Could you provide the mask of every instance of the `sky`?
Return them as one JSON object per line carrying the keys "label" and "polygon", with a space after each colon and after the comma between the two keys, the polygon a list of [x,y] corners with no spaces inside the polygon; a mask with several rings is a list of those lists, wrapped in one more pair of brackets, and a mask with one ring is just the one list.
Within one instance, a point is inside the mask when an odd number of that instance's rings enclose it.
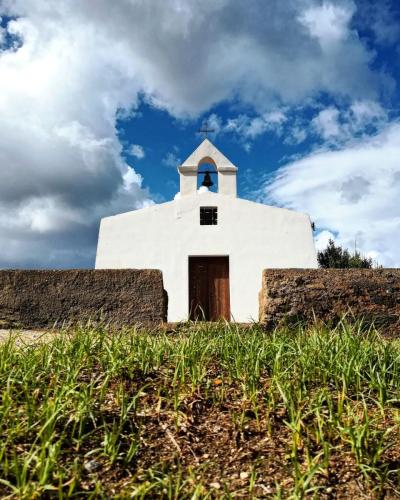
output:
{"label": "sky", "polygon": [[0,0],[0,268],[93,268],[100,218],[171,200],[178,190],[177,166],[202,142],[198,129],[207,122],[214,131],[209,138],[238,168],[238,195],[249,200],[307,212],[316,225],[315,238],[317,249],[323,249],[330,238],[350,249],[356,248],[384,267],[400,267],[400,3],[395,0],[245,0]]}

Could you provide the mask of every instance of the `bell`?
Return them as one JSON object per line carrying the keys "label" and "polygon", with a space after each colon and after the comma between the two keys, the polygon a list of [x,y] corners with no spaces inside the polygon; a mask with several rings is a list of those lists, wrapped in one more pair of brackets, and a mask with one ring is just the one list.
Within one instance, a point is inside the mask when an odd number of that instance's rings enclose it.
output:
{"label": "bell", "polygon": [[204,174],[204,178],[202,184],[202,186],[209,188],[214,184],[211,179],[210,173],[207,170]]}

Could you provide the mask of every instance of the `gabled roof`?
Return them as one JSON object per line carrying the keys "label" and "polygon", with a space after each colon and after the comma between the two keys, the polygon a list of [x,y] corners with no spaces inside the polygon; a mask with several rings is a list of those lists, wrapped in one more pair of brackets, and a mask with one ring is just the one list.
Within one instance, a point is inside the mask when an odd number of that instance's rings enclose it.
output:
{"label": "gabled roof", "polygon": [[227,171],[236,172],[237,168],[206,138],[186,160],[178,168],[180,173],[196,171],[199,165],[203,163],[213,163],[218,171]]}

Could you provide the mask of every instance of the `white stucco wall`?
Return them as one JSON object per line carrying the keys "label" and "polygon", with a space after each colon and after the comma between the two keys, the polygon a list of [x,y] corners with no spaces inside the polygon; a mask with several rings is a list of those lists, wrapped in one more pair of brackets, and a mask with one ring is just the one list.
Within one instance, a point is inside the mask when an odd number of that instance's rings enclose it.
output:
{"label": "white stucco wall", "polygon": [[[95,268],[153,268],[162,270],[169,301],[168,308],[168,321],[186,320],[188,316],[188,256],[229,256],[230,276],[230,299],[232,319],[241,323],[258,319],[258,294],[260,290],[262,270],[266,268],[313,268],[318,267],[309,216],[305,214],[251,202],[222,194],[209,192],[184,196],[174,201],[102,219],[100,229]],[[218,226],[201,226],[199,222],[199,206],[218,206]]]}

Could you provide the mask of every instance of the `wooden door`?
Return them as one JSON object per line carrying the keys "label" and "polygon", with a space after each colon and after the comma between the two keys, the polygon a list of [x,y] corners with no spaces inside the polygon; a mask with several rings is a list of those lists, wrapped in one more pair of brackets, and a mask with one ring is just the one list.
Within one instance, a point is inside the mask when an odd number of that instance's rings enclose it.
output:
{"label": "wooden door", "polygon": [[189,257],[189,315],[191,320],[196,320],[216,321],[220,319],[230,320],[229,270],[229,257]]}

